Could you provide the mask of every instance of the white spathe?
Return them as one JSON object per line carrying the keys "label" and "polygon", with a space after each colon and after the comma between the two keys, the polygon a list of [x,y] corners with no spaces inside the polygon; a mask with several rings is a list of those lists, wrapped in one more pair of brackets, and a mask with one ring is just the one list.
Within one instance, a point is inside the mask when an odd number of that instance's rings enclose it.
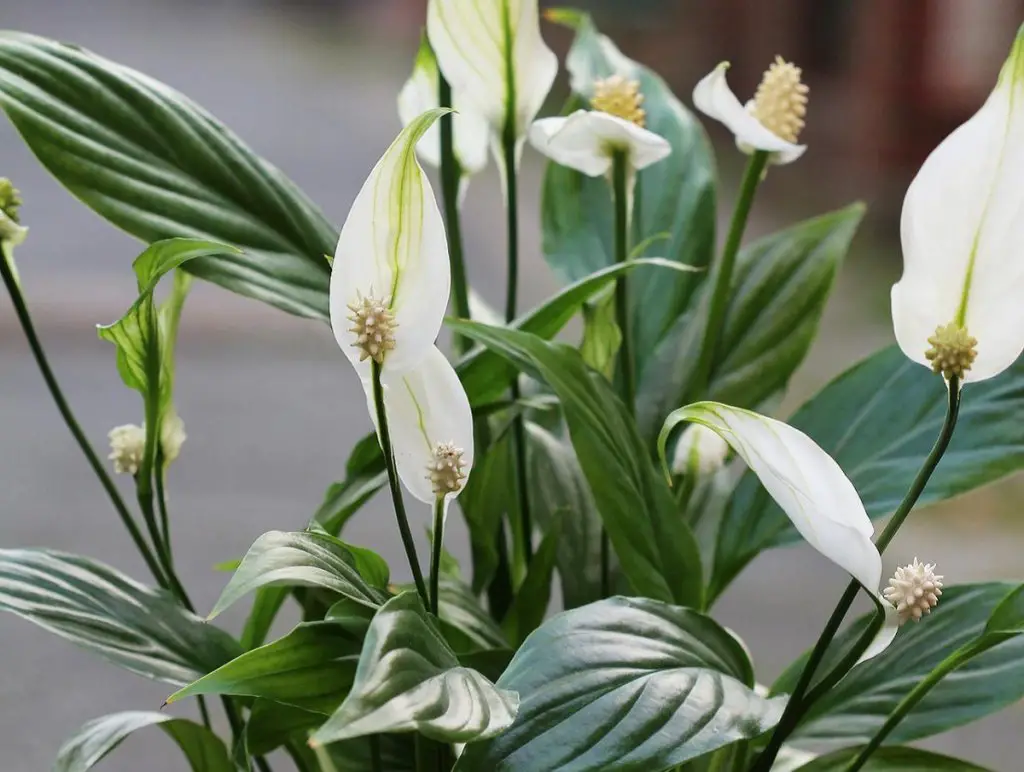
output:
{"label": "white spathe", "polygon": [[[460,93],[453,92],[453,149],[464,176],[472,175],[481,171],[487,164],[489,144],[489,128],[487,122],[473,110]],[[403,126],[408,126],[412,121],[425,112],[439,106],[439,74],[436,60],[428,42],[424,40],[417,55],[412,74],[398,95],[398,113]],[[421,161],[433,167],[440,167],[440,126],[434,123],[423,135],[417,145],[417,153]]]}
{"label": "white spathe", "polygon": [[747,153],[759,150],[772,152],[772,163],[780,165],[797,160],[806,151],[806,145],[795,144],[782,139],[763,125],[738,99],[728,85],[725,75],[730,63],[722,62],[695,86],[692,97],[695,107],[708,116],[720,122],[734,134],[738,148]]}
{"label": "white spathe", "polygon": [[[473,462],[474,451],[472,414],[468,397],[454,369],[440,350],[432,345],[427,356],[412,370],[399,373],[382,373],[385,406],[389,430],[399,476],[411,495],[424,502],[433,503],[436,498],[429,475],[429,467],[434,458],[434,451],[439,443],[451,443],[461,450],[467,478]],[[375,416],[371,383],[364,381],[371,416]],[[461,493],[461,489],[445,496],[446,503]]]}
{"label": "white spathe", "polygon": [[713,402],[699,402],[674,411],[666,421],[658,442],[664,459],[664,444],[672,428],[684,421],[700,424],[720,435],[747,464],[806,541],[819,552],[848,572],[872,595],[876,595],[881,578],[881,556],[872,541],[873,526],[853,485],[836,462],[807,435],[780,421],[750,411]]}
{"label": "white spathe", "polygon": [[630,170],[640,170],[671,155],[671,145],[662,137],[629,121],[607,113],[595,110],[579,110],[568,116],[542,119],[532,123],[528,139],[537,150],[557,163],[593,177],[610,174],[615,151],[625,152]]}
{"label": "white spathe", "polygon": [[[451,85],[490,125],[492,146],[499,146],[510,108],[518,147],[550,91],[558,69],[558,59],[540,35],[538,0],[429,0],[427,12],[428,36],[441,70]],[[514,104],[509,104],[509,95],[514,95]]]}
{"label": "white spathe", "polygon": [[441,326],[450,293],[450,269],[444,224],[429,182],[412,149],[443,111],[431,110],[416,118],[404,129],[375,166],[354,201],[341,232],[333,262],[330,286],[330,317],[336,340],[362,379],[370,378],[370,360],[362,361],[351,326],[349,305],[367,297],[388,302],[393,318],[394,349],[388,351],[381,366],[384,373],[413,369],[430,353]]}
{"label": "white spathe", "polygon": [[1024,186],[1021,181],[1024,176],[1024,31],[1023,27],[1003,68],[995,88],[979,111],[950,135],[928,157],[908,189],[902,211],[901,226],[904,272],[890,294],[895,335],[903,352],[914,361],[927,365],[928,338],[940,326],[955,322],[977,340],[977,357],[963,381],[979,381],[995,376],[1012,365],[1024,348]]}

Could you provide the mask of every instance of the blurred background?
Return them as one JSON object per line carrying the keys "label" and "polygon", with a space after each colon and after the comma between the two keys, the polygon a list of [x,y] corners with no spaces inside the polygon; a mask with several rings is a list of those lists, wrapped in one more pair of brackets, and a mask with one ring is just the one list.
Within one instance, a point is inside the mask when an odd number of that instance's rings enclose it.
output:
{"label": "blurred background", "polygon": [[[734,62],[730,78],[737,95],[752,94],[763,69],[777,52],[803,66],[811,94],[805,159],[772,173],[757,199],[750,237],[860,198],[871,207],[823,320],[821,337],[795,380],[785,414],[852,362],[892,341],[887,290],[900,271],[897,222],[902,193],[929,149],[984,101],[1024,14],[1022,0],[857,0],[717,0],[594,0],[582,3],[627,54],[659,70],[687,104],[693,83],[723,58]],[[424,16],[423,0],[0,0],[3,26],[77,43],[167,82],[204,105],[292,178],[339,224],[371,166],[399,129],[394,99],[410,68]],[[326,328],[198,283],[186,309],[179,349],[177,400],[190,437],[170,476],[170,500],[179,568],[200,610],[209,609],[228,577],[212,566],[240,555],[265,530],[302,528],[327,486],[340,476],[351,443],[370,429],[361,390]],[[106,449],[106,431],[118,424],[141,421],[141,405],[116,377],[112,347],[98,340],[93,325],[115,320],[136,297],[130,263],[142,247],[76,202],[35,161],[7,122],[0,118],[0,175],[11,176],[24,195],[23,219],[32,234],[16,254],[35,318],[65,391],[97,448]],[[58,418],[32,361],[6,297],[0,297],[0,546],[52,546],[99,558],[141,579],[145,569]],[[123,709],[158,709],[168,689],[126,674],[13,616],[0,615],[0,750],[4,772],[48,770],[61,741],[88,719]],[[769,682],[816,637],[845,580],[810,550],[796,548],[765,554],[743,574],[719,605],[718,613],[754,650],[759,680]],[[919,556],[938,563],[949,583],[1021,576],[1020,485],[1011,480],[915,516],[889,553],[887,565]],[[475,181],[463,217],[472,282],[495,303],[504,291],[501,199],[494,167]],[[1019,769],[1021,708],[1016,707],[926,744],[1001,770]],[[522,193],[524,303],[534,304],[557,287],[539,252],[538,199],[541,163],[528,151]],[[403,560],[388,503],[378,499],[347,526],[346,539],[381,551],[403,579]],[[108,770],[173,772],[184,766],[160,732],[134,736],[101,767]],[[743,161],[717,123],[707,127],[719,150],[722,217],[727,217]],[[464,528],[452,517],[450,546],[459,557],[468,555]],[[547,26],[543,33],[561,57],[570,43],[567,31]],[[555,111],[565,93],[564,78],[557,86],[548,110]],[[239,625],[243,608],[225,622]]]}

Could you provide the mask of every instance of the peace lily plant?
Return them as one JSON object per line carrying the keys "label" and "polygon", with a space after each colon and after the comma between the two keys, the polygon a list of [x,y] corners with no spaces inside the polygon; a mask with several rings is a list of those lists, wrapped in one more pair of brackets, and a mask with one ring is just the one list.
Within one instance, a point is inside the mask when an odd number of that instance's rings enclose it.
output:
{"label": "peace lily plant", "polygon": [[[807,150],[799,134],[812,115],[801,69],[779,57],[745,106],[729,88],[723,63],[694,87],[692,105],[727,129],[748,161],[720,251],[715,245],[716,163],[699,120],[656,73],[627,57],[580,11],[549,10],[546,19],[576,33],[565,60],[571,90],[562,114],[542,116],[558,70],[535,0],[429,0],[411,77],[397,97],[403,130],[381,152],[338,230],[296,186],[186,96],[76,46],[22,33],[0,33],[0,105],[39,161],[87,205],[147,245],[132,264],[138,293],[117,321],[97,327],[123,382],[142,402],[126,401],[106,459],[77,421],[34,324],[12,252],[37,261],[23,216],[51,228],[7,180],[0,181],[0,274],[44,384],[151,576],[143,583],[86,556],[16,545],[0,549],[0,605],[131,672],[167,684],[167,702],[89,719],[57,752],[56,770],[88,771],[134,731],[160,725],[184,753],[182,767],[207,772],[293,768],[303,772],[539,772],[601,770],[684,772],[980,770],[976,765],[916,748],[915,741],[984,716],[1024,697],[1024,587],[1002,582],[957,584],[958,565],[937,566],[895,535],[917,508],[967,491],[1024,467],[1021,281],[1024,31],[1020,32],[987,103],[931,153],[907,192],[902,219],[903,275],[891,292],[896,343],[848,369],[784,420],[769,415],[804,356],[864,208],[860,204],[815,217],[749,243],[744,231],[758,191]],[[368,408],[365,432],[311,519],[256,536],[205,619],[197,614],[172,546],[174,459],[194,449],[175,406],[177,334],[193,276],[328,325],[357,379],[339,377],[338,390],[362,387]],[[716,600],[761,552],[802,540],[850,578],[816,642],[769,686],[754,666],[742,619],[730,630],[716,621]],[[502,172],[508,265],[505,313],[471,318],[458,204],[491,152]],[[528,142],[546,158],[541,213],[545,259],[567,285],[532,310],[518,308],[519,164]],[[385,488],[406,559],[392,568],[373,549],[344,541],[344,524]],[[449,511],[465,519],[472,556],[461,564],[444,542]],[[222,625],[221,612],[252,596],[242,630]],[[285,606],[301,621],[281,636],[274,621]],[[770,597],[775,579],[757,563],[749,572]],[[888,548],[900,567],[886,580],[883,557]],[[437,167],[439,196],[419,161]],[[437,342],[445,324],[453,334],[451,350]],[[868,613],[847,620],[858,597]]]}

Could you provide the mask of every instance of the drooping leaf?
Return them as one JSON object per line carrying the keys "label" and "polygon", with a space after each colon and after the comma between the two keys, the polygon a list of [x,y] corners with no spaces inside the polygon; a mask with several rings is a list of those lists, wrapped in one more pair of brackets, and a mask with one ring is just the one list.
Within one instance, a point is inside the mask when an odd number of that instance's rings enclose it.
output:
{"label": "drooping leaf", "polygon": [[384,604],[374,617],[366,637],[352,689],[345,701],[312,738],[315,744],[324,744],[379,733],[417,731],[428,737],[445,742],[464,742],[492,736],[507,727],[514,719],[518,701],[515,694],[497,688],[479,673],[461,666],[415,592],[405,592]]}
{"label": "drooping leaf", "polygon": [[[897,747],[882,747],[875,751],[865,765],[860,768],[861,772],[988,772],[985,768],[954,758],[915,748],[895,746]],[[861,748],[846,748],[818,758],[798,768],[795,772],[842,772],[848,763],[856,757]]]}
{"label": "drooping leaf", "polygon": [[[575,19],[576,38],[566,60],[574,96],[569,109],[582,105],[592,94],[595,80],[617,74],[639,81],[648,129],[665,138],[673,146],[671,156],[638,172],[634,196],[631,242],[637,245],[658,233],[668,237],[649,245],[643,254],[659,254],[683,264],[702,268],[710,263],[715,243],[715,176],[713,154],[701,125],[655,72],[621,54],[607,37],[600,35],[587,15]],[[607,180],[589,177],[551,162],[545,174],[542,204],[543,249],[549,265],[571,282],[614,263],[612,201]],[[633,335],[639,372],[658,341],[685,308],[704,274],[633,273],[629,278]]]}
{"label": "drooping leaf", "polygon": [[54,772],[86,772],[91,769],[133,732],[151,726],[158,726],[176,743],[186,758],[192,772],[235,772],[223,742],[208,729],[191,721],[156,712],[131,711],[108,715],[88,722],[60,747],[54,766]]}
{"label": "drooping leaf", "polygon": [[320,588],[348,597],[371,608],[376,608],[385,598],[383,591],[374,587],[360,574],[358,556],[350,546],[325,533],[271,531],[258,538],[251,547],[208,617],[213,618],[246,594],[261,587],[281,585]]}
{"label": "drooping leaf", "polygon": [[332,621],[302,623],[281,639],[245,653],[171,695],[167,700],[168,705],[186,697],[208,694],[241,695],[267,699],[326,715],[332,713],[347,695],[352,684],[362,643],[362,636],[348,627]]}
{"label": "drooping leaf", "polygon": [[497,684],[521,693],[520,712],[513,726],[493,740],[469,744],[455,769],[459,772],[490,772],[498,768],[509,772],[576,772],[614,769],[623,772],[664,770],[744,738],[753,738],[772,727],[781,715],[784,700],[760,698],[752,689],[752,666],[739,642],[710,618],[692,610],[649,600],[616,597],[563,613],[547,621],[527,639]]}
{"label": "drooping leaf", "polygon": [[560,399],[576,454],[626,578],[639,595],[700,608],[703,593],[700,557],[693,534],[678,515],[671,492],[654,465],[626,409],[606,379],[586,367],[576,350],[562,344],[550,343],[521,332],[462,321],[449,323],[459,332],[481,342],[525,372],[549,385]]}
{"label": "drooping leaf", "polygon": [[327,320],[329,269],[325,255],[333,254],[338,232],[298,188],[202,108],[161,82],[77,47],[28,34],[7,32],[0,35],[0,104],[37,158],[73,194],[113,224],[149,243],[182,235],[219,240],[245,249],[244,254],[227,252],[190,261],[185,269],[200,277],[295,314]]}
{"label": "drooping leaf", "polygon": [[[887,516],[897,507],[938,435],[946,410],[946,391],[941,378],[905,358],[895,345],[871,356],[838,377],[805,404],[786,422],[809,435],[839,463],[857,490],[871,518]],[[1024,467],[1024,424],[1004,418],[1024,411],[1024,359],[998,377],[965,387],[956,431],[949,446],[920,498],[918,507],[956,496],[998,479]],[[792,542],[797,537],[786,518],[749,472],[738,486],[719,533],[710,595],[716,598],[749,561],[766,547]]]}
{"label": "drooping leaf", "polygon": [[559,544],[562,536],[563,520],[569,515],[561,510],[550,517],[548,526],[528,568],[526,575],[516,594],[512,607],[502,621],[502,628],[510,641],[517,647],[540,625],[544,618],[550,601],[551,587]]}
{"label": "drooping leaf", "polygon": [[187,683],[218,667],[240,653],[240,647],[228,634],[185,610],[166,592],[145,587],[104,564],[80,556],[44,549],[0,549],[0,610],[12,612],[137,674],[174,685]]}

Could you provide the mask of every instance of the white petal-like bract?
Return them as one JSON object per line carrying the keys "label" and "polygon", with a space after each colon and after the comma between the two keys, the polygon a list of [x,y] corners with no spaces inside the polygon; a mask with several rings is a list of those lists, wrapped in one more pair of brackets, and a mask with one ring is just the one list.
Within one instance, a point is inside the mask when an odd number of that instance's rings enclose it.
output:
{"label": "white petal-like bract", "polygon": [[597,110],[579,110],[566,117],[545,118],[534,122],[529,133],[530,142],[538,151],[560,164],[594,177],[609,174],[612,164],[612,154],[617,150],[625,151],[630,168],[640,170],[668,156],[671,152],[671,145],[662,137],[629,121]]}

